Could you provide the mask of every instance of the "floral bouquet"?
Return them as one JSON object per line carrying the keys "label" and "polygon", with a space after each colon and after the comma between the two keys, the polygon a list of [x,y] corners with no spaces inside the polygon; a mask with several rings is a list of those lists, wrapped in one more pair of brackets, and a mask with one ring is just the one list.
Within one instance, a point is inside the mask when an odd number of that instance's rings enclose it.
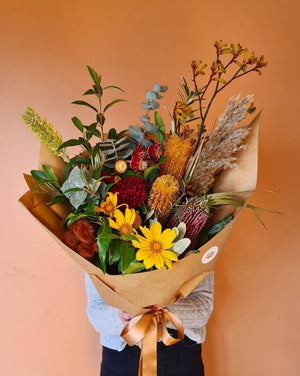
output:
{"label": "floral bouquet", "polygon": [[[254,112],[253,98],[250,94],[241,99],[237,96],[230,99],[224,112],[219,118],[215,127],[208,127],[207,117],[216,95],[233,81],[252,72],[260,73],[267,64],[263,56],[258,57],[239,44],[235,45],[217,41],[214,45],[216,52],[215,60],[209,66],[201,61],[191,61],[192,76],[189,82],[183,76],[179,91],[179,98],[169,113],[171,126],[169,132],[157,108],[168,87],[156,83],[147,93],[142,106],[144,113],[140,118],[141,125],[132,125],[119,132],[115,128],[104,129],[108,109],[125,99],[116,99],[105,105],[104,100],[106,90],[124,91],[116,86],[103,86],[101,78],[94,69],[88,66],[93,85],[82,95],[94,98],[96,104],[77,99],[74,104],[90,108],[95,114],[95,120],[88,125],[75,116],[71,119],[80,136],[63,142],[62,138],[45,119],[41,118],[32,108],[27,108],[23,115],[24,122],[41,140],[39,170],[33,170],[25,178],[30,189],[20,200],[74,260],[88,273],[100,295],[108,304],[136,315],[122,334],[130,345],[144,338],[143,363],[140,369],[143,374],[152,374],[149,359],[155,357],[156,340],[160,334],[167,345],[183,338],[183,329],[178,319],[169,312],[166,307],[189,294],[212,270],[220,252],[238,218],[241,208],[249,208],[257,215],[257,208],[246,202],[255,189],[257,172],[257,156],[258,114],[249,124],[241,125],[242,121]],[[166,319],[174,323],[179,333],[178,340],[168,336],[165,326]],[[70,156],[67,150],[72,147],[80,151]],[[205,84],[199,82],[206,77]]]}

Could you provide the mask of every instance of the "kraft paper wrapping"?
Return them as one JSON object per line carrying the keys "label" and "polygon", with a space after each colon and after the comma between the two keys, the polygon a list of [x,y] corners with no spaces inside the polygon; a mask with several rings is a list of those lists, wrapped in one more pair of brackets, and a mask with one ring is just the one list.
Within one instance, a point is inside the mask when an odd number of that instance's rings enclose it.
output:
{"label": "kraft paper wrapping", "polygon": [[[68,207],[58,204],[51,208],[47,206],[48,199],[47,195],[37,193],[30,189],[19,200],[49,233],[61,247],[90,277],[101,298],[108,304],[121,310],[129,312],[134,315],[139,315],[151,311],[153,306],[163,308],[190,294],[199,283],[212,271],[221,252],[242,211],[237,209],[234,214],[234,219],[220,232],[208,242],[200,248],[198,254],[192,254],[173,264],[173,268],[125,275],[114,275],[104,274],[101,270],[69,248],[60,240],[62,235],[64,219],[68,213]],[[257,150],[259,113],[251,123],[251,131],[246,142],[248,146],[246,150],[241,150],[237,156],[237,162],[239,167],[225,170],[221,173],[215,186],[217,192],[225,192],[251,190],[255,189],[257,176]],[[51,167],[61,174],[64,164],[61,158],[53,156],[50,150],[42,147],[40,161],[48,165],[48,154],[51,158]],[[229,210],[232,214],[232,209],[225,206],[218,209],[217,214],[219,220],[227,214]],[[34,186],[30,176],[25,176],[29,187]],[[243,197],[248,198],[248,194]]]}

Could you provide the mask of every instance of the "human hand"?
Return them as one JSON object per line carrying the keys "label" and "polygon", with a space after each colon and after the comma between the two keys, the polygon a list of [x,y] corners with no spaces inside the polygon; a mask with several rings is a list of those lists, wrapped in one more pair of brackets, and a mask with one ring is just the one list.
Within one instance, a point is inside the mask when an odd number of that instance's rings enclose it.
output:
{"label": "human hand", "polygon": [[130,320],[135,316],[127,312],[119,310],[118,313],[118,315],[120,319],[124,325],[127,325]]}

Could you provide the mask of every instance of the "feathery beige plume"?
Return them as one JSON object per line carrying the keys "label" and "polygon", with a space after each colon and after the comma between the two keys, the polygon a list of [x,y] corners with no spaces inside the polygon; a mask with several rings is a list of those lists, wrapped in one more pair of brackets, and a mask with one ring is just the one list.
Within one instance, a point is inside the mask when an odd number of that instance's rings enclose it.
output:
{"label": "feathery beige plume", "polygon": [[243,142],[249,133],[250,129],[248,126],[240,127],[236,127],[245,117],[249,106],[253,98],[253,95],[248,95],[239,101],[239,96],[232,97],[229,101],[226,110],[220,117],[217,125],[204,145],[199,153],[196,152],[187,170],[190,177],[190,183],[193,190],[199,195],[208,190],[212,185],[217,174],[221,172],[223,169],[236,167],[236,158],[234,155],[237,151],[246,147]]}

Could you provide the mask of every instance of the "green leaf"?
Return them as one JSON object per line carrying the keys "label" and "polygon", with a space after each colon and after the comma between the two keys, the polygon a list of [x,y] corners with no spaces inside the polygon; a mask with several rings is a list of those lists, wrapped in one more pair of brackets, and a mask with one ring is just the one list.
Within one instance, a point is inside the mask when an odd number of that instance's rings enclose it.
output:
{"label": "green leaf", "polygon": [[125,274],[130,274],[139,272],[145,269],[145,265],[143,263],[134,261],[130,263],[128,267],[125,271]]}
{"label": "green leaf", "polygon": [[55,174],[53,170],[49,167],[45,165],[42,165],[42,167],[45,173],[49,179],[50,180],[54,181],[58,181],[58,179]]}
{"label": "green leaf", "polygon": [[100,88],[100,81],[99,76],[95,70],[89,66],[87,66],[88,69],[91,77],[97,88]]}
{"label": "green leaf", "polygon": [[66,141],[59,146],[58,150],[62,149],[66,147],[73,146],[81,145],[84,144],[84,139],[82,142],[82,139],[71,139],[67,141]]}
{"label": "green leaf", "polygon": [[112,106],[117,103],[122,102],[127,100],[123,99],[117,99],[115,100],[114,100],[105,106],[104,110],[103,111],[104,113]]}
{"label": "green leaf", "polygon": [[104,86],[103,90],[108,89],[115,89],[119,90],[123,92],[126,92],[124,90],[118,87],[113,85],[110,85],[105,87]]}
{"label": "green leaf", "polygon": [[144,174],[144,178],[148,180],[146,181],[150,181],[154,179],[157,174],[158,168],[158,166],[156,165],[149,167],[146,169],[145,168]]}
{"label": "green leaf", "polygon": [[43,172],[38,170],[31,170],[30,172],[33,178],[38,182],[42,182],[49,181],[49,179],[47,175]]}
{"label": "green leaf", "polygon": [[111,240],[110,238],[104,238],[100,236],[102,235],[98,235],[97,238],[98,254],[101,262],[104,263],[105,261],[107,252],[108,252]]}
{"label": "green leaf", "polygon": [[86,106],[92,109],[96,112],[98,113],[98,112],[97,108],[96,108],[87,102],[80,100],[75,100],[77,101],[73,101],[72,104],[74,104]]}
{"label": "green leaf", "polygon": [[63,195],[57,195],[59,196],[55,196],[48,204],[49,207],[56,204],[66,200],[66,197]]}
{"label": "green leaf", "polygon": [[75,117],[71,117],[73,118],[71,119],[74,125],[75,125],[82,133],[84,128],[82,123],[79,118]]}
{"label": "green leaf", "polygon": [[77,220],[81,218],[84,218],[88,216],[88,214],[86,213],[70,213],[67,218],[66,221],[67,225],[69,226]]}
{"label": "green leaf", "polygon": [[119,261],[121,257],[121,250],[120,245],[121,241],[118,239],[119,240],[114,240],[111,242],[111,246],[109,251],[108,260],[109,264],[111,265]]}
{"label": "green leaf", "polygon": [[92,89],[88,89],[87,91],[82,94],[85,95],[91,95],[95,94],[94,90]]}
{"label": "green leaf", "polygon": [[164,126],[163,120],[162,119],[160,115],[156,110],[154,113],[154,116],[155,124],[159,126],[159,127]]}
{"label": "green leaf", "polygon": [[79,164],[87,164],[87,165],[91,163],[90,160],[90,159],[83,157],[73,157],[66,165],[63,174],[63,181],[65,181],[68,175],[70,170],[74,164],[78,163]]}
{"label": "green leaf", "polygon": [[117,139],[117,133],[115,128],[111,128],[108,133],[108,139]]}
{"label": "green leaf", "polygon": [[129,241],[132,240],[138,240],[136,236],[131,234],[124,234],[126,235],[122,235],[121,238],[123,240]]}
{"label": "green leaf", "polygon": [[120,262],[121,272],[124,273],[130,264],[131,262],[135,260],[135,249],[131,246],[130,246],[128,242],[124,241],[123,240],[120,246],[121,259]]}
{"label": "green leaf", "polygon": [[163,143],[165,139],[165,132],[160,130],[159,130],[156,135],[157,135],[157,138],[160,143]]}

